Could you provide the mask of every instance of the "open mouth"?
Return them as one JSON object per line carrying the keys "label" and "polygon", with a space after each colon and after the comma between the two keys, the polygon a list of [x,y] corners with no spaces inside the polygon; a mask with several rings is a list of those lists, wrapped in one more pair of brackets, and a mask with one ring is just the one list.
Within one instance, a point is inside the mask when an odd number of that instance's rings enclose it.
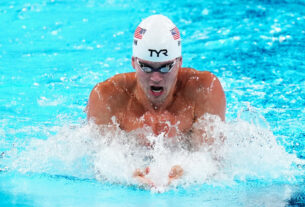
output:
{"label": "open mouth", "polygon": [[155,86],[151,86],[150,89],[151,89],[151,93],[155,96],[159,96],[162,95],[162,94],[164,90],[164,88],[163,87]]}

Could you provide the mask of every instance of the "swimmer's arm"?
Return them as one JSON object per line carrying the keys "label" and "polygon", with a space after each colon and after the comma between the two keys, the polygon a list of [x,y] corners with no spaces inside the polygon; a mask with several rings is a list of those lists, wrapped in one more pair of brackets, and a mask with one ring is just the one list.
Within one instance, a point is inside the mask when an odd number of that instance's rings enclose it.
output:
{"label": "swimmer's arm", "polygon": [[[202,72],[204,77],[201,78],[202,83],[197,85],[196,97],[195,106],[195,123],[193,124],[192,135],[192,140],[194,144],[198,146],[204,143],[211,144],[213,143],[214,139],[213,137],[209,137],[207,132],[203,128],[199,126],[199,119],[206,113],[218,116],[222,121],[225,121],[226,101],[225,94],[220,82],[216,76],[211,73],[207,72]],[[202,88],[205,90],[198,90],[198,88]]]}

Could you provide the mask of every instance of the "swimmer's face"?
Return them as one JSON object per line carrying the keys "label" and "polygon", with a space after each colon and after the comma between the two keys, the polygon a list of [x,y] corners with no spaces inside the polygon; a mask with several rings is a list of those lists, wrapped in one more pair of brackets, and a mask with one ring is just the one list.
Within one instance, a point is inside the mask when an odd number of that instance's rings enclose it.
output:
{"label": "swimmer's face", "polygon": [[[145,93],[148,99],[154,104],[159,105],[164,103],[170,92],[174,90],[177,79],[178,71],[181,66],[181,58],[177,58],[173,60],[162,62],[154,62],[148,61],[133,57],[132,62],[133,67],[136,69],[136,75],[138,82]],[[143,67],[152,68],[150,73],[144,72]],[[166,71],[170,69],[168,73],[163,73],[160,71]],[[159,72],[155,71],[160,68]]]}

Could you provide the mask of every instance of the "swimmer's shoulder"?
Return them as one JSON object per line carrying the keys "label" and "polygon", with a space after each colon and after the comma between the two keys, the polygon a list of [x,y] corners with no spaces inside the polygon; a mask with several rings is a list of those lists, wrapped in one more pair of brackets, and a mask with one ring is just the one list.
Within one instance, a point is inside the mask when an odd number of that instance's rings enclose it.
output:
{"label": "swimmer's shoulder", "polygon": [[86,109],[87,113],[88,120],[93,119],[96,124],[107,124],[112,123],[111,118],[116,114],[124,109],[126,102],[130,99],[130,95],[128,93],[133,84],[134,74],[130,73],[125,73],[127,74],[122,74],[116,75],[104,81],[99,83],[95,86],[91,92]]}
{"label": "swimmer's shoulder", "polygon": [[191,68],[181,68],[179,72],[179,78],[178,78],[182,85],[190,87],[195,87],[199,86],[204,87],[209,87],[214,80],[218,78],[214,75],[214,74],[208,71],[199,71],[195,69]]}
{"label": "swimmer's shoulder", "polygon": [[133,73],[126,73],[118,74],[104,81],[97,84],[93,89],[90,95],[91,98],[97,97],[100,102],[108,102],[113,103],[117,105],[118,102],[121,103],[129,98],[131,92],[135,86],[136,82],[135,75],[134,71]]}
{"label": "swimmer's shoulder", "polygon": [[127,92],[131,90],[135,87],[136,82],[135,73],[133,72],[131,73],[124,73],[115,75],[108,79],[104,81],[97,84],[94,88],[94,90],[96,90],[102,93],[105,93],[109,91],[111,94],[115,92],[120,94],[121,93],[125,93],[127,90]]}
{"label": "swimmer's shoulder", "polygon": [[217,88],[221,87],[220,83],[217,77],[212,73],[208,71],[199,71],[195,69],[191,68],[182,68],[179,72],[179,80],[181,80],[181,84],[185,95],[190,94],[194,95],[197,93],[204,94],[208,92],[211,87],[215,87]]}
{"label": "swimmer's shoulder", "polygon": [[225,120],[226,103],[226,99],[225,94],[220,82],[216,76],[212,73],[207,71],[198,71],[194,69],[188,68],[183,68],[180,75],[184,77],[184,85],[181,90],[183,96],[189,103],[193,103],[195,107],[195,117],[200,117],[206,113],[217,115],[223,120]]}

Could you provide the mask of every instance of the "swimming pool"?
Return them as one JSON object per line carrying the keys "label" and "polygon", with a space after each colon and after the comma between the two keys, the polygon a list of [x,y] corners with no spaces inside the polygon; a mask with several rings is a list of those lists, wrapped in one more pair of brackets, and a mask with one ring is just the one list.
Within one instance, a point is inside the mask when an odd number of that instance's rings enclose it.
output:
{"label": "swimming pool", "polygon": [[[135,1],[131,4],[124,1],[68,0],[17,0],[0,2],[0,93],[1,128],[0,133],[0,163],[0,206],[209,206],[304,206],[304,177],[305,75],[304,50],[305,24],[305,2],[290,0],[248,1],[233,0],[223,1],[154,1]],[[227,123],[223,125],[228,139],[222,153],[226,158],[220,169],[211,161],[207,153],[190,154],[176,153],[174,157],[169,157],[168,152],[162,148],[154,152],[157,160],[155,169],[166,171],[166,162],[174,162],[176,158],[186,166],[187,176],[178,185],[159,193],[142,190],[133,185],[130,176],[130,168],[137,166],[125,145],[116,143],[108,147],[102,143],[97,143],[98,134],[95,127],[86,122],[84,110],[90,92],[94,85],[117,73],[133,71],[130,63],[133,32],[140,19],[155,13],[161,13],[171,18],[179,27],[183,41],[183,65],[212,72],[218,76],[224,88],[227,98]],[[123,132],[118,132],[117,137],[127,137]],[[156,177],[162,174],[155,173]]]}

